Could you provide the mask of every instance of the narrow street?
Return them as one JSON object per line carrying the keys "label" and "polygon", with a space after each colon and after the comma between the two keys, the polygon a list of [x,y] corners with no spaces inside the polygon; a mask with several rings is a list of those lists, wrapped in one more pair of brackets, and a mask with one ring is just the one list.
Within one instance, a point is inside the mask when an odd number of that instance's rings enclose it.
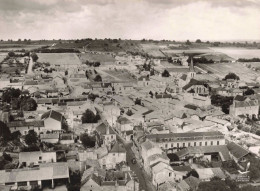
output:
{"label": "narrow street", "polygon": [[[124,139],[118,134],[116,130],[112,127],[113,131],[116,133],[118,142],[122,143],[125,147],[126,151],[126,158],[127,162],[130,167],[130,168],[135,174],[138,177],[139,181],[139,185],[140,191],[156,191],[156,190],[149,178],[147,174],[143,169],[142,165],[137,162],[136,164],[133,164],[132,161],[133,158],[137,158],[131,148],[133,143],[126,143]],[[106,125],[110,126],[105,117],[102,111],[100,114],[102,120]]]}

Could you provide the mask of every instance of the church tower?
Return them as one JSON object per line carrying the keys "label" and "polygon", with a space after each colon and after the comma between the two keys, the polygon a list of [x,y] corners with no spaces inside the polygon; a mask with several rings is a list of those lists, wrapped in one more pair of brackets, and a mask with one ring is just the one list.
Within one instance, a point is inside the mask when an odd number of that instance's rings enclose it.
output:
{"label": "church tower", "polygon": [[193,63],[193,57],[191,57],[191,62],[190,63],[188,75],[190,79],[194,78],[196,75],[196,74]]}

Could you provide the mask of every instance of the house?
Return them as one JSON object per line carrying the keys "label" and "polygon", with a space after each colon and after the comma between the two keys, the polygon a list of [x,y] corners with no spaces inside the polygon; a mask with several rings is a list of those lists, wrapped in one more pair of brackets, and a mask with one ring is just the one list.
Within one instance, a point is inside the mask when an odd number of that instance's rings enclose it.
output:
{"label": "house", "polygon": [[114,172],[107,172],[106,176],[104,178],[100,175],[96,173],[91,174],[87,179],[83,181],[83,184],[80,190],[81,191],[106,191],[104,190],[111,191],[131,191],[136,190],[134,191],[139,191],[139,184],[138,180],[134,177],[131,171],[116,171]]}
{"label": "house", "polygon": [[22,134],[20,135],[24,135],[28,134],[29,131],[32,130],[38,134],[41,132],[43,132],[45,129],[44,122],[42,121],[14,121],[7,123],[7,127],[9,127],[11,133],[18,131]]}
{"label": "house", "polygon": [[152,176],[152,181],[153,185],[154,185],[158,188],[159,185],[169,181],[171,181],[173,180],[175,175],[174,176],[174,171],[169,164],[162,162],[158,162],[151,166]]}
{"label": "house", "polygon": [[191,176],[189,176],[189,177],[183,180],[179,183],[177,185],[177,191],[196,191],[198,188],[200,182],[201,182],[198,178]]}
{"label": "house", "polygon": [[47,112],[42,115],[41,118],[44,121],[45,131],[49,131],[60,132],[62,131],[62,126],[64,118],[61,113],[58,112],[53,110],[51,110]]}
{"label": "house", "polygon": [[141,144],[140,148],[140,152],[142,159],[142,160],[144,164],[147,163],[146,161],[148,158],[149,157],[156,154],[162,154],[163,152],[156,144],[148,140],[147,140]]}
{"label": "house", "polygon": [[116,121],[116,130],[124,137],[126,141],[129,141],[133,139],[133,124],[128,118],[121,116],[119,116]]}
{"label": "house", "polygon": [[117,164],[118,164],[122,162],[126,162],[126,151],[123,145],[122,145],[117,142],[112,146],[112,148],[108,153],[108,154],[99,159],[99,163],[102,168],[107,169],[115,169]]}
{"label": "house", "polygon": [[229,149],[231,156],[234,161],[238,163],[241,162],[245,162],[246,160],[246,156],[248,156],[250,152],[249,151],[245,149],[241,146],[233,142],[231,142],[227,144],[227,148]]}
{"label": "house", "polygon": [[150,80],[149,75],[145,76],[142,76],[137,79],[137,85],[138,87],[142,87],[149,86],[150,82]]}
{"label": "house", "polygon": [[198,173],[200,181],[205,182],[205,181],[209,181],[212,179],[210,178],[217,177],[221,179],[221,180],[225,180],[226,176],[223,171],[219,168],[218,167],[216,168],[202,168],[200,169],[198,168],[194,170]]}
{"label": "house", "polygon": [[65,180],[69,183],[69,171],[68,164],[66,163],[61,162],[59,163],[48,163],[42,164],[38,167],[31,168],[11,169],[7,171],[5,170],[1,170],[0,173],[0,185],[9,185],[15,188],[25,186],[30,186],[34,187],[39,186],[41,189],[43,182],[48,183],[53,189],[55,185],[55,181],[60,180]]}
{"label": "house", "polygon": [[32,152],[20,152],[19,155],[19,164],[20,164],[24,166],[39,165],[39,163],[51,163],[56,162],[56,152],[49,152],[36,151]]}
{"label": "house", "polygon": [[112,143],[116,142],[116,134],[112,129],[110,126],[106,125],[103,123],[102,123],[96,127],[96,131],[98,134],[101,142],[102,139],[104,145],[110,146],[109,145]]}
{"label": "house", "polygon": [[233,101],[233,103],[234,104],[230,105],[230,115],[236,117],[240,115],[245,115],[249,117],[250,118],[254,118],[252,117],[258,118],[259,112],[259,103],[257,99],[252,99],[252,100],[248,98],[244,98],[241,96],[236,96]]}
{"label": "house", "polygon": [[200,107],[210,106],[211,104],[211,100],[210,96],[202,96],[198,94],[192,93],[184,93],[183,96],[183,100],[191,104],[194,104]]}
{"label": "house", "polygon": [[212,131],[208,132],[192,132],[180,133],[160,134],[155,134],[147,135],[146,138],[151,141],[155,143],[161,148],[167,151],[168,152],[179,150],[186,147],[196,146],[225,145],[225,140],[224,136],[221,132],[217,131]]}

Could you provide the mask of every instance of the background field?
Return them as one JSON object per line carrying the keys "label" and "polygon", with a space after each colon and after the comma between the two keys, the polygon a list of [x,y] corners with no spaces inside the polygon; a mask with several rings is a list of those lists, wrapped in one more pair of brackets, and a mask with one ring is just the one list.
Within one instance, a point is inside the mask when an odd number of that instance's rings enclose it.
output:
{"label": "background field", "polygon": [[260,58],[260,49],[253,49],[237,48],[209,48],[217,52],[221,52],[228,55],[229,56],[236,59],[241,58],[248,58],[246,59],[255,58]]}
{"label": "background field", "polygon": [[141,44],[141,46],[142,50],[148,54],[149,55],[155,57],[165,57],[165,56],[160,50],[160,46],[154,44],[150,44],[150,43],[148,44]]}
{"label": "background field", "polygon": [[47,62],[51,64],[52,65],[80,65],[81,63],[81,62],[79,58],[76,53],[37,53],[38,57],[39,57],[38,62]]}
{"label": "background field", "polygon": [[85,53],[81,53],[83,54],[79,54],[80,60],[82,60],[84,62],[87,60],[91,62],[98,62],[102,63],[107,62],[114,62],[116,61],[115,58],[110,55],[106,54],[99,54]]}
{"label": "background field", "polygon": [[254,82],[257,76],[258,77],[260,74],[260,72],[253,71],[253,70],[248,68],[244,65],[241,63],[218,63],[214,64],[198,64],[198,66],[212,72],[214,76],[218,77],[219,79],[223,79],[228,73],[232,72],[236,74],[240,77],[241,80],[248,82]]}

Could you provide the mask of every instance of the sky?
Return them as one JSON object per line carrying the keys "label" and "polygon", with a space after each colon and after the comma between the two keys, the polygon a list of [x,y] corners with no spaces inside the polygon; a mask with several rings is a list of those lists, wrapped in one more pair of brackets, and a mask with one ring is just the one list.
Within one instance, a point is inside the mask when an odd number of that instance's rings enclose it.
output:
{"label": "sky", "polygon": [[215,41],[240,40],[260,40],[260,0],[0,0],[0,39],[30,39],[34,40],[39,39],[70,39],[93,38],[149,39],[160,40],[164,39],[171,40],[195,40],[197,39]]}

